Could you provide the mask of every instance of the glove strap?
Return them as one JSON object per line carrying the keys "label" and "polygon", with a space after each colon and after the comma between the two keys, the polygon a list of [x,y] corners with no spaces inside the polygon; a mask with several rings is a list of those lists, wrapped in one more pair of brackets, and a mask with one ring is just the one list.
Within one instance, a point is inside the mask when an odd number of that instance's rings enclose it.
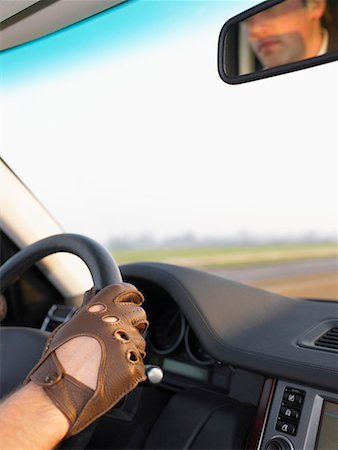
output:
{"label": "glove strap", "polygon": [[44,391],[57,407],[66,417],[71,425],[66,437],[71,435],[72,426],[75,422],[84,407],[93,395],[94,391],[71,376],[65,373],[63,368],[56,356],[54,351],[49,356],[29,377],[31,381],[40,386],[43,387]]}

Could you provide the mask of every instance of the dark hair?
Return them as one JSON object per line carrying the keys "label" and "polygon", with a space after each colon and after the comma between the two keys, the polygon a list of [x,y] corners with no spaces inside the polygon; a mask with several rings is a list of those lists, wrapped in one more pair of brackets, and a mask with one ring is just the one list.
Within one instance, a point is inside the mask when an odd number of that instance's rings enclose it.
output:
{"label": "dark hair", "polygon": [[[338,19],[338,1],[336,0],[326,0],[326,6],[325,11],[321,20],[322,24],[324,28],[332,29],[334,30],[337,25]],[[303,5],[303,6],[307,6],[309,2],[309,0],[301,0]]]}

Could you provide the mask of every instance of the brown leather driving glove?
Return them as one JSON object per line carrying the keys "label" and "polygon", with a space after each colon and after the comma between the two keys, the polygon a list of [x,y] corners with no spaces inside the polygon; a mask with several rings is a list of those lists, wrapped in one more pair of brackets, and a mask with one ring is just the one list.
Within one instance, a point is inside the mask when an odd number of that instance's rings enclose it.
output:
{"label": "brown leather driving glove", "polygon": [[[120,401],[125,395],[136,387],[138,383],[146,379],[143,361],[145,354],[145,340],[141,335],[146,329],[148,324],[145,312],[140,306],[145,298],[132,284],[122,283],[108,286],[95,295],[93,288],[85,294],[83,304],[75,314],[72,319],[58,327],[50,336],[41,359],[28,375],[24,383],[31,381],[41,386],[49,397],[68,419],[70,423],[70,427],[67,437],[77,434]],[[67,341],[78,336],[91,336],[99,342],[101,349],[101,360],[98,375],[96,390],[94,391],[65,372],[56,355],[55,350]]]}

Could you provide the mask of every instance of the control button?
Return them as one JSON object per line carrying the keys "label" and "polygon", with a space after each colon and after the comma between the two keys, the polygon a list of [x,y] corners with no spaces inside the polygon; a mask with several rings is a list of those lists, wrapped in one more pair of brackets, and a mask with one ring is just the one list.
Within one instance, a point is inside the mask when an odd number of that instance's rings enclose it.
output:
{"label": "control button", "polygon": [[265,446],[265,450],[292,450],[292,447],[289,442],[284,439],[280,437],[275,437],[268,441]]}
{"label": "control button", "polygon": [[297,427],[296,425],[282,420],[278,420],[277,422],[276,429],[277,430],[293,436],[295,436],[296,435]]}
{"label": "control button", "polygon": [[287,402],[291,404],[300,405],[302,405],[304,400],[304,395],[294,393],[286,391],[285,391],[283,395],[283,401]]}
{"label": "control button", "polygon": [[282,405],[280,410],[279,415],[285,418],[293,419],[294,420],[298,420],[300,416],[300,410],[299,410],[295,408],[289,407],[285,405]]}

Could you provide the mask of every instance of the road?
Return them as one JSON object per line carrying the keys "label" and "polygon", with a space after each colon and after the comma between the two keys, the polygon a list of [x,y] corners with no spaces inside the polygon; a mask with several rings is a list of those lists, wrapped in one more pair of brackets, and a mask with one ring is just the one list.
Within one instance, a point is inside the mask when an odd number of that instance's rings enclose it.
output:
{"label": "road", "polygon": [[327,258],[321,259],[265,265],[248,266],[239,268],[208,268],[203,270],[232,280],[244,283],[289,296],[309,298],[334,299],[338,299],[338,263],[337,258]]}

